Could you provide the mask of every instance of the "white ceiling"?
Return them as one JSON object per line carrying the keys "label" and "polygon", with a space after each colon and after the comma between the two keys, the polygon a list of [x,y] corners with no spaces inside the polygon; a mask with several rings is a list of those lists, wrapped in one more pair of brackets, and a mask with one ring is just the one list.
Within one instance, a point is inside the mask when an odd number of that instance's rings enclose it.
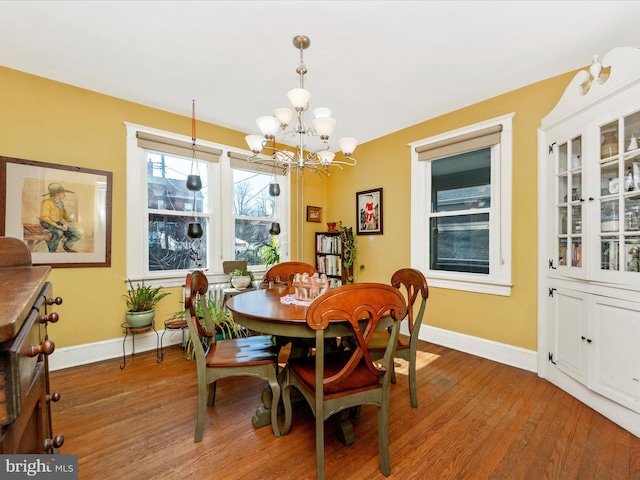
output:
{"label": "white ceiling", "polygon": [[[311,107],[331,107],[338,122],[334,137],[353,136],[364,142],[456,109],[589,64],[594,53],[602,55],[616,46],[640,47],[640,2],[636,1],[142,1],[0,1],[0,6],[0,65],[190,117],[192,99],[196,100],[196,118],[249,133],[258,133],[254,119],[288,103],[285,92],[298,86],[296,70],[300,56],[291,41],[296,34],[308,35],[312,42],[304,57],[308,72],[304,86],[312,92]],[[183,133],[191,132],[188,122]]]}

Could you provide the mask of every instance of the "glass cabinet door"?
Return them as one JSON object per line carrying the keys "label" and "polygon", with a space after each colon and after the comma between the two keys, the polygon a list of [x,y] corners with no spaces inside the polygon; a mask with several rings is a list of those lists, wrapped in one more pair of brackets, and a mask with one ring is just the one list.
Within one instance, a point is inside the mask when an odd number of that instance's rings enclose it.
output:
{"label": "glass cabinet door", "polygon": [[626,272],[640,272],[640,139],[640,111],[632,114],[600,127],[601,140],[599,174],[600,178],[600,217],[599,228],[601,260],[599,269]]}
{"label": "glass cabinet door", "polygon": [[558,267],[582,268],[583,264],[582,254],[583,234],[583,177],[582,154],[582,137],[578,136],[557,146],[555,150],[556,158],[556,189],[557,193],[556,206],[557,229],[556,233],[557,243]]}

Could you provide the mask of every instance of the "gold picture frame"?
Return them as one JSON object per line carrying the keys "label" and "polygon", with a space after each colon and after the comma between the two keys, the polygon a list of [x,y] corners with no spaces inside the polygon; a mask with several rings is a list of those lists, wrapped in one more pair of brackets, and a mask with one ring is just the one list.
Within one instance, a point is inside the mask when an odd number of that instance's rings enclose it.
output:
{"label": "gold picture frame", "polygon": [[307,219],[306,217],[307,222],[321,223],[322,219],[322,207],[308,206],[307,207]]}

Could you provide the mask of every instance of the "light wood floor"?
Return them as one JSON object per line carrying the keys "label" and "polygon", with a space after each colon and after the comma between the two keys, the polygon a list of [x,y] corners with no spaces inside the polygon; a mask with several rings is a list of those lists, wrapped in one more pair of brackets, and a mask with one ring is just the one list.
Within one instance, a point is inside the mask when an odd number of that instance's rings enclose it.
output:
{"label": "light wood floor", "polygon": [[[423,342],[418,357],[419,409],[410,408],[405,363],[398,361],[396,385],[392,385],[390,431],[392,479],[538,479],[585,480],[640,479],[640,440],[533,373]],[[249,377],[220,380],[215,407],[209,409],[202,443],[193,444],[196,410],[195,362],[185,360],[182,350],[175,346],[165,349],[165,360],[157,365],[154,351],[128,357],[125,370],[120,370],[121,358],[51,373],[51,390],[61,392],[61,400],[53,405],[54,434],[62,433],[65,437],[62,453],[78,454],[80,480],[221,479],[315,479],[315,439],[313,417],[306,406],[296,410],[290,435],[274,439],[270,427],[255,430],[250,422],[265,382]],[[364,405],[359,420],[353,421],[357,441],[347,448],[336,439],[332,425],[327,425],[325,442],[327,479],[369,480],[386,478],[378,471],[376,408]]]}

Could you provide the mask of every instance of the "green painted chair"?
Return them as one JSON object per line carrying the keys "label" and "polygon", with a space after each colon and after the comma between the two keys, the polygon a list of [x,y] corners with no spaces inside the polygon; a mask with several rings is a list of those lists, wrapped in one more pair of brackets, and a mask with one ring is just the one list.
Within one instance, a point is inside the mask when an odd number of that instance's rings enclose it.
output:
{"label": "green painted chair", "polygon": [[[198,442],[202,440],[206,410],[206,406],[213,406],[215,401],[216,387],[217,380],[232,376],[256,376],[267,380],[273,393],[273,403],[276,407],[271,409],[271,421],[274,434],[277,438],[280,434],[277,420],[277,406],[279,402],[281,389],[277,377],[278,373],[277,352],[270,336],[263,335],[217,341],[213,324],[205,302],[208,289],[208,280],[202,271],[194,271],[187,275],[185,287],[185,308],[189,313],[191,319],[187,323],[194,347],[195,359],[197,365],[198,401],[197,419],[194,442]],[[204,318],[197,318],[195,308],[199,301]],[[207,398],[207,385],[209,389]]]}
{"label": "green painted chair", "polygon": [[[422,323],[429,292],[426,278],[419,270],[408,268],[397,270],[392,276],[391,285],[396,288],[403,289],[407,299],[408,313],[408,329],[409,335],[399,334],[395,357],[407,360],[409,368],[409,386],[412,408],[418,408],[416,380],[416,357],[419,331]],[[383,331],[376,331],[369,347],[373,359],[381,359],[384,354],[389,337],[389,332]],[[418,294],[422,299],[416,315],[414,308]],[[392,383],[395,383],[395,371],[392,375]]]}
{"label": "green painted chair", "polygon": [[[405,299],[398,289],[385,284],[373,283],[360,283],[336,288],[317,298],[309,307],[306,318],[307,325],[315,331],[315,355],[306,357],[289,359],[283,373],[283,397],[285,420],[282,435],[289,432],[292,420],[291,389],[295,387],[308,402],[316,418],[317,479],[324,479],[324,421],[337,412],[364,404],[372,404],[378,406],[378,442],[380,470],[387,477],[390,473],[389,442],[389,397],[391,368],[401,319],[406,315]],[[381,321],[391,323],[389,341],[381,366],[373,362],[367,348],[376,328]],[[353,339],[350,350],[325,352],[325,338],[336,334],[338,326],[342,328],[340,335],[351,335]],[[333,333],[326,332],[329,326]]]}

